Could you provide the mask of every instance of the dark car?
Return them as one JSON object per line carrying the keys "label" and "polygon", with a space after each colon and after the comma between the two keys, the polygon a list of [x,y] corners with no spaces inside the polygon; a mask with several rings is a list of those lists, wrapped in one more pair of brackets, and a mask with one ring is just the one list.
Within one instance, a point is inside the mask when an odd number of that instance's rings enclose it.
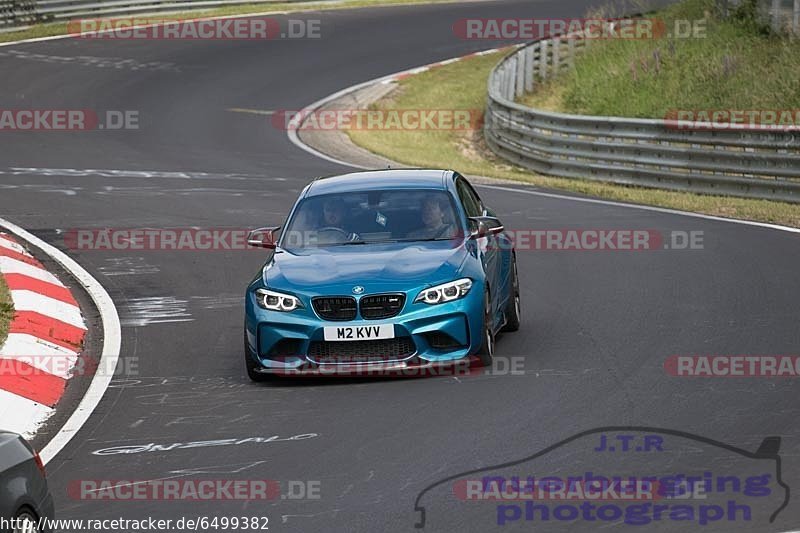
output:
{"label": "dark car", "polygon": [[39,455],[22,436],[11,432],[0,430],[0,532],[33,533],[50,530],[48,521],[53,519],[54,512],[53,498],[49,490],[43,463]]}

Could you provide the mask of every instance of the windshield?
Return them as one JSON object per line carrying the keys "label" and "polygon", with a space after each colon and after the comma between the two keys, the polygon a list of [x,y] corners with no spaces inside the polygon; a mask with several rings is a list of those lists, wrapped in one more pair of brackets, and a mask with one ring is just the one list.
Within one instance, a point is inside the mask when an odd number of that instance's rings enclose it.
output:
{"label": "windshield", "polygon": [[459,224],[452,198],[445,190],[411,190],[403,189],[362,192],[350,192],[309,197],[298,205],[286,227],[281,243],[282,248],[299,249],[313,247],[405,241],[448,240],[458,237]]}

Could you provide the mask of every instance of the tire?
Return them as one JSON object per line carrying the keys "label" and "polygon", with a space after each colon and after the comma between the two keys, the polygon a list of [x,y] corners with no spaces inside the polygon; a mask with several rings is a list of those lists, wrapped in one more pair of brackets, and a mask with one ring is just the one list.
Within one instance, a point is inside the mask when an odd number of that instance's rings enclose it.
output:
{"label": "tire", "polygon": [[491,326],[492,320],[491,314],[490,295],[488,289],[485,293],[484,304],[482,340],[481,345],[477,353],[481,366],[492,366],[495,343],[495,336]]}
{"label": "tire", "polygon": [[519,284],[519,280],[516,261],[516,257],[512,255],[511,282],[510,294],[505,312],[506,324],[501,330],[505,332],[513,332],[519,330],[521,321],[521,302]]}
{"label": "tire", "polygon": [[[38,520],[34,512],[26,507],[19,510],[15,516],[15,520],[14,524],[13,533],[39,533],[38,525]],[[23,520],[26,524],[22,524]]]}
{"label": "tire", "polygon": [[249,347],[247,341],[247,332],[245,328],[244,337],[244,363],[249,379],[254,382],[265,382],[269,380],[271,376],[256,371],[259,367],[252,357],[251,358]]}

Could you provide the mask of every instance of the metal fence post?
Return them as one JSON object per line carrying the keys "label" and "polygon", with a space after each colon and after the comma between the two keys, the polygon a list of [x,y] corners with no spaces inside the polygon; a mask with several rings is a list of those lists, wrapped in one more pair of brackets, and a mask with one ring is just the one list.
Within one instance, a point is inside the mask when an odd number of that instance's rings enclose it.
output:
{"label": "metal fence post", "polygon": [[539,61],[540,71],[540,76],[543,81],[547,79],[548,55],[548,41],[543,39],[540,43],[540,57]]}
{"label": "metal fence post", "polygon": [[575,36],[572,36],[568,41],[567,61],[570,68],[574,68],[575,54]]}
{"label": "metal fence post", "polygon": [[559,36],[553,40],[553,47],[552,68],[553,74],[555,77],[558,73],[560,65],[560,54],[561,40]]}
{"label": "metal fence post", "polygon": [[772,24],[772,28],[775,32],[780,31],[780,0],[772,0],[771,16]]}
{"label": "metal fence post", "polygon": [[508,69],[507,65],[504,67],[502,71],[502,93],[503,97],[507,97],[508,93],[508,81],[509,83]]}
{"label": "metal fence post", "polygon": [[800,0],[794,0],[793,5],[793,12],[792,31],[792,35],[795,36],[800,32]]}
{"label": "metal fence post", "polygon": [[[534,65],[534,59],[535,45],[525,47],[525,88],[526,92],[532,92],[534,88],[534,80],[535,76]],[[800,2],[800,0],[795,1]]]}
{"label": "metal fence post", "polygon": [[518,51],[515,55],[516,66],[515,75],[515,97],[518,98],[522,96],[524,92],[525,77],[524,74],[525,67],[523,51]]}
{"label": "metal fence post", "polygon": [[506,73],[505,90],[504,95],[506,99],[510,100],[514,100],[514,94],[513,77],[514,69],[509,61],[509,63],[506,68]]}
{"label": "metal fence post", "polygon": [[515,99],[516,69],[516,58],[512,58],[511,62],[508,69],[508,82],[506,98],[512,101],[516,100]]}

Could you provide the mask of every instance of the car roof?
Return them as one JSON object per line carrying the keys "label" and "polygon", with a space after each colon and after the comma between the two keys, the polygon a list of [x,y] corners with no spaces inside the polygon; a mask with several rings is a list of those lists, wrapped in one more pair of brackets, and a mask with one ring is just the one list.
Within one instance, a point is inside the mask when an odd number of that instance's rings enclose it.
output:
{"label": "car roof", "polygon": [[306,197],[335,193],[376,190],[411,188],[418,189],[431,189],[446,190],[445,179],[453,171],[437,169],[388,169],[357,172],[315,179],[306,191]]}
{"label": "car roof", "polygon": [[18,441],[24,437],[14,432],[6,430],[0,429],[0,445],[4,445],[10,442]]}

